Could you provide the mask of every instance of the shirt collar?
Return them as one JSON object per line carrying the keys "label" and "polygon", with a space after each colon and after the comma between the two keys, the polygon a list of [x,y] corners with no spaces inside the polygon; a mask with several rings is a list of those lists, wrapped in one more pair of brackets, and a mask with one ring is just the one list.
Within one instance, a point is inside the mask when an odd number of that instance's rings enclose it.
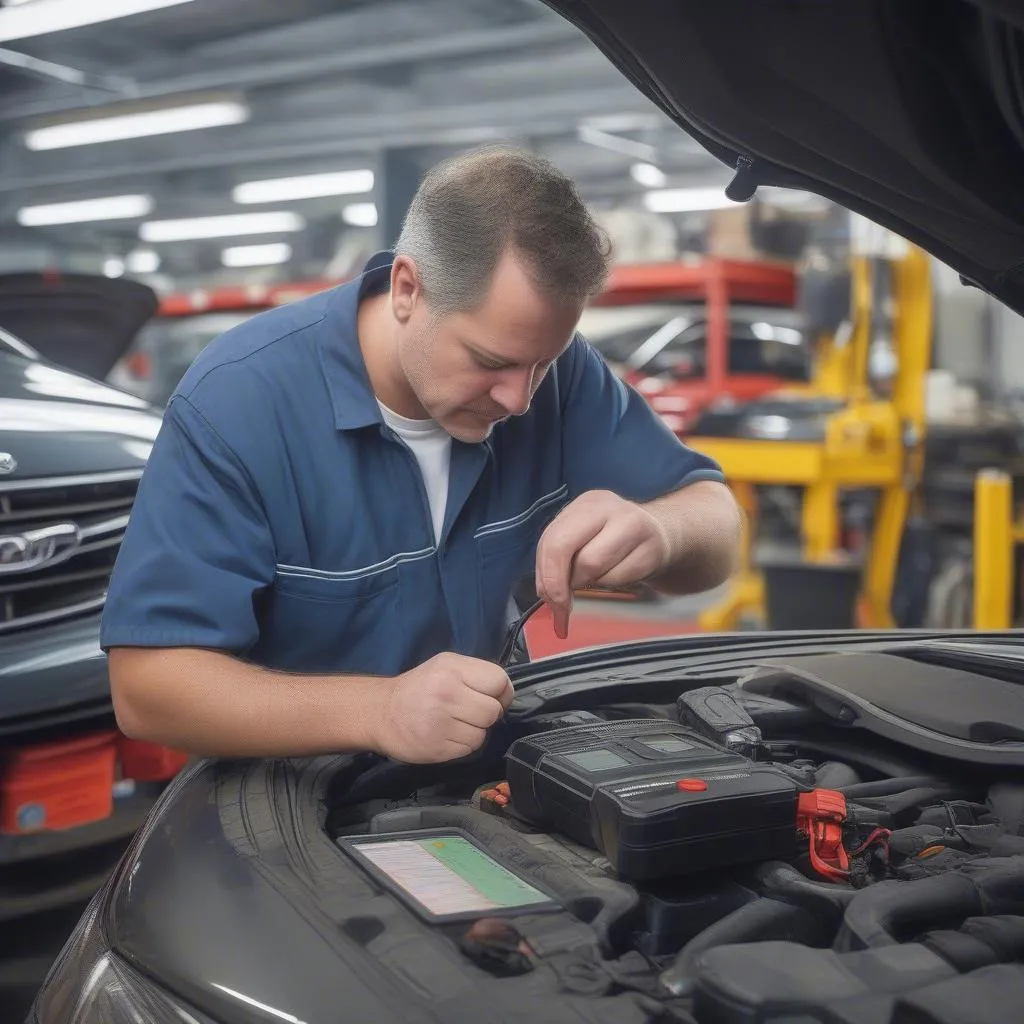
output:
{"label": "shirt collar", "polygon": [[359,344],[357,325],[358,308],[361,298],[387,291],[394,255],[387,250],[372,255],[359,276],[337,288],[329,301],[323,322],[328,335],[321,347],[321,364],[333,407],[336,426],[338,430],[352,430],[383,423],[383,418],[372,388]]}
{"label": "shirt collar", "polygon": [[[380,251],[370,258],[359,276],[335,289],[322,322],[328,333],[325,344],[321,346],[321,363],[334,411],[336,429],[346,431],[384,425],[384,418],[370,382],[358,340],[357,319],[359,303],[362,298],[384,292],[388,289],[394,252]],[[464,444],[453,440],[453,449],[478,450],[493,458],[493,436],[478,444]]]}

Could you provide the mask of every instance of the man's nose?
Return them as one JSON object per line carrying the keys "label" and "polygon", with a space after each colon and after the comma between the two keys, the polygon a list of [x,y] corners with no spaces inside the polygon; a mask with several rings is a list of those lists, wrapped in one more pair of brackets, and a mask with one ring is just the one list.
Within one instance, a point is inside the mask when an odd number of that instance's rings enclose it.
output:
{"label": "man's nose", "polygon": [[528,411],[532,398],[533,370],[527,370],[508,375],[497,385],[491,391],[491,397],[511,415],[521,415]]}

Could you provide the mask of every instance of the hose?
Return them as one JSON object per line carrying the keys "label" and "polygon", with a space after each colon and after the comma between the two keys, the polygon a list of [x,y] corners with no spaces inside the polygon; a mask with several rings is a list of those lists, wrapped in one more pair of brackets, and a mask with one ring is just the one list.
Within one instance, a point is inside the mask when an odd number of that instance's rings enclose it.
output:
{"label": "hose", "polygon": [[684,946],[671,965],[660,977],[661,985],[674,996],[686,996],[692,993],[696,975],[695,968],[696,960],[708,950],[721,946],[762,941],[781,940],[817,945],[827,940],[822,921],[801,907],[775,899],[762,898],[740,908],[709,927]]}
{"label": "hose", "polygon": [[836,788],[848,798],[854,800],[865,798],[886,796],[921,788],[931,788],[939,790],[946,788],[948,784],[943,780],[929,776],[906,776],[832,788]]}
{"label": "hose", "polygon": [[857,890],[848,885],[819,881],[808,878],[790,864],[782,861],[762,863],[757,872],[760,893],[765,897],[793,904],[821,919],[829,934],[834,934],[841,924],[846,909],[857,894]]}
{"label": "hose", "polygon": [[833,948],[840,952],[896,945],[932,928],[947,927],[971,917],[1003,914],[1018,915],[1024,913],[1024,855],[976,862],[963,866],[960,871],[911,881],[885,881],[858,893],[846,909],[843,922]]}
{"label": "hose", "polygon": [[861,783],[859,774],[850,766],[840,762],[831,761],[820,764],[815,775],[815,788],[844,791],[845,788],[853,787]]}
{"label": "hose", "polygon": [[921,943],[948,962],[963,974],[998,963],[1017,963],[1024,959],[1024,917],[1003,915],[999,916],[967,919],[959,930],[931,932],[922,937]]}

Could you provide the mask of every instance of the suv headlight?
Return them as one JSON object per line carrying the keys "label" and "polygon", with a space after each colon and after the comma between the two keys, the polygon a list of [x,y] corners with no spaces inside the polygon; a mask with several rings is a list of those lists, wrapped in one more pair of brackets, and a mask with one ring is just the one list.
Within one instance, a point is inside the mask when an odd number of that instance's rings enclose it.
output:
{"label": "suv headlight", "polygon": [[102,924],[102,912],[105,902],[102,890],[93,899],[50,970],[35,1001],[28,1024],[213,1024],[206,1016],[187,1009],[177,1000],[161,990],[108,947]]}

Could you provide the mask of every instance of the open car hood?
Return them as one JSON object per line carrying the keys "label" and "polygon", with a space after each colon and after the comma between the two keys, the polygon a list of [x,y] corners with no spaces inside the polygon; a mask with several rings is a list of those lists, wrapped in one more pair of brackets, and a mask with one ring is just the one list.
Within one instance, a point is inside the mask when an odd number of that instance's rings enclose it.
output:
{"label": "open car hood", "polygon": [[818,193],[887,227],[925,249],[1019,313],[1024,311],[1024,22],[1024,8],[1013,0],[918,0],[911,2],[822,3],[817,0],[679,0],[626,5],[617,0],[545,0],[546,4],[579,27],[637,87],[710,152],[738,172],[727,193],[736,200],[749,199],[759,184],[787,187]]}
{"label": "open car hood", "polygon": [[[1006,1024],[1019,1019],[1024,999],[1024,660],[1020,633],[809,632],[691,636],[585,650],[512,668],[516,698],[478,751],[459,762],[405,765],[368,753],[282,760],[232,759],[195,763],[173,782],[72,937],[36,1006],[37,1024],[65,1024],[81,1005],[98,1011],[80,1021],[128,1019],[133,1007],[149,1010],[146,1020],[243,1024],[272,1019],[313,1024],[524,1024],[912,1024]],[[614,773],[639,765],[644,781],[624,786]],[[352,856],[379,840],[386,860]],[[445,919],[424,917],[413,890]],[[547,769],[554,750],[577,758]],[[761,787],[770,773],[788,796]],[[590,765],[582,779],[569,763]]]}
{"label": "open car hood", "polygon": [[25,273],[0,276],[0,327],[25,342],[47,359],[63,367],[99,379],[104,378],[127,350],[138,331],[156,312],[159,300],[153,290],[140,282],[92,275]]}

